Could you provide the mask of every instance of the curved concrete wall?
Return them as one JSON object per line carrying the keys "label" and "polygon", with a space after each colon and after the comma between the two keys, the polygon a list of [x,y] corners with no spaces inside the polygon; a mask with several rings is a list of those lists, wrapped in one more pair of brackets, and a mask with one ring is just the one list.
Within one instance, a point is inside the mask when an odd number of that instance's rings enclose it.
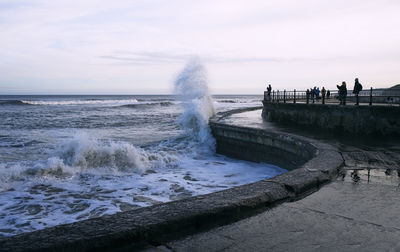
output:
{"label": "curved concrete wall", "polygon": [[395,135],[400,135],[400,106],[349,106],[327,105],[314,104],[272,103],[263,101],[264,106],[262,115],[264,119],[288,125],[295,125],[320,129],[324,131],[328,131],[341,133],[360,134]]}
{"label": "curved concrete wall", "polygon": [[248,128],[228,125],[211,121],[210,122],[210,126],[214,137],[217,143],[217,152],[229,156],[240,159],[258,162],[264,162],[276,165],[286,169],[291,170],[299,167],[315,156],[317,149],[314,145],[309,142],[287,134],[276,132],[268,132],[262,129]]}

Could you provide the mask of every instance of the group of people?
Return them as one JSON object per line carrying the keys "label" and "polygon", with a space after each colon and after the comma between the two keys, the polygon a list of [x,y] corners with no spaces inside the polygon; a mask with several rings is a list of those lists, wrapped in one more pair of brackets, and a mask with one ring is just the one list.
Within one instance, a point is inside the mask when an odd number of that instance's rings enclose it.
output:
{"label": "group of people", "polygon": [[[340,105],[346,105],[347,90],[346,83],[347,82],[343,81],[341,86],[337,85],[338,91],[338,96],[340,103]],[[359,105],[359,98],[358,96],[360,92],[363,88],[361,83],[359,82],[358,78],[356,78],[353,90],[353,94],[355,95],[356,99],[356,104],[354,105]]]}
{"label": "group of people", "polygon": [[[314,88],[307,89],[306,91],[306,95],[307,103],[308,103],[311,96],[312,103],[315,103],[315,100],[318,100],[322,98],[322,102],[324,105],[325,101],[325,98],[328,99],[330,98],[331,94],[330,90],[326,90],[323,86],[321,90],[320,91],[319,87],[314,86]],[[341,85],[337,85],[338,91],[338,98],[340,102],[340,105],[346,105],[347,90],[346,83],[344,80]],[[356,105],[359,105],[359,98],[358,96],[363,87],[362,86],[358,79],[359,78],[356,78],[353,90],[353,94],[355,95],[356,99]],[[268,97],[270,97],[272,88],[270,84],[267,88],[267,93]]]}
{"label": "group of people", "polygon": [[314,88],[307,89],[306,92],[306,97],[308,102],[309,99],[311,95],[312,104],[313,102],[314,104],[316,99],[317,100],[321,99],[321,95],[322,96],[323,104],[325,101],[325,96],[328,100],[330,97],[330,90],[326,90],[323,86],[321,91],[319,88],[319,87],[314,86]]}

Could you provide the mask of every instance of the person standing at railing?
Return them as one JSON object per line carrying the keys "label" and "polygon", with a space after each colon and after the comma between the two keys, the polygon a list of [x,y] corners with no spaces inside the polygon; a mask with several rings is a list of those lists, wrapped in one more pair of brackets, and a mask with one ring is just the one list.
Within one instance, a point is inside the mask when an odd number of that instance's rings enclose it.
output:
{"label": "person standing at railing", "polygon": [[312,103],[315,103],[316,89],[316,87],[315,87],[311,89],[311,95]]}
{"label": "person standing at railing", "polygon": [[322,97],[322,104],[325,104],[325,100],[326,90],[323,86],[321,91]]}
{"label": "person standing at railing", "polygon": [[272,88],[270,84],[269,84],[267,88],[267,90],[266,97],[264,94],[264,99],[267,101],[271,102],[271,94]]}
{"label": "person standing at railing", "polygon": [[270,98],[272,88],[270,84],[269,84],[267,88],[267,94]]}
{"label": "person standing at railing", "polygon": [[326,96],[328,100],[330,97],[330,90],[327,90],[327,96]]}
{"label": "person standing at railing", "polygon": [[309,104],[310,92],[310,91],[308,88],[306,91],[306,104]]}
{"label": "person standing at railing", "polygon": [[355,94],[356,100],[356,104],[354,105],[359,105],[359,93],[362,89],[363,88],[361,84],[362,83],[359,83],[358,77],[357,79],[356,77],[354,86],[353,91],[354,96]]}
{"label": "person standing at railing", "polygon": [[346,83],[347,82],[343,81],[341,86],[337,85],[337,87],[339,91],[339,95],[340,105],[346,105],[346,101],[347,91]]}

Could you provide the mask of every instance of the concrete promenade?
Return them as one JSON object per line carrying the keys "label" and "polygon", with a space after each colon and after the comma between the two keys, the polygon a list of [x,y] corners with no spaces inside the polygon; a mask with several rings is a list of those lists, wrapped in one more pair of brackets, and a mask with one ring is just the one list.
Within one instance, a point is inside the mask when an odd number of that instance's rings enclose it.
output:
{"label": "concrete promenade", "polygon": [[354,184],[350,182],[337,181],[325,186],[317,192],[299,201],[286,203],[257,215],[232,224],[214,229],[210,231],[190,236],[180,240],[170,242],[162,246],[150,248],[146,251],[276,251],[400,251],[400,221],[398,217],[400,206],[400,193],[397,187],[378,184]]}
{"label": "concrete promenade", "polygon": [[[319,191],[297,201],[284,203],[249,218],[228,225],[215,228],[205,232],[192,235],[157,246],[149,246],[144,251],[295,251],[400,251],[400,220],[399,216],[400,202],[400,144],[395,140],[368,140],[362,139],[356,143],[349,139],[338,139],[324,135],[320,137],[317,133],[314,138],[338,147],[345,161],[345,166],[342,172],[335,181],[322,187]],[[224,123],[249,127],[262,128],[268,130],[275,129],[279,126],[263,121],[260,117],[261,110],[237,114],[234,114],[223,119]],[[297,134],[311,136],[306,132],[295,132]],[[278,127],[282,131],[292,131],[291,129]]]}

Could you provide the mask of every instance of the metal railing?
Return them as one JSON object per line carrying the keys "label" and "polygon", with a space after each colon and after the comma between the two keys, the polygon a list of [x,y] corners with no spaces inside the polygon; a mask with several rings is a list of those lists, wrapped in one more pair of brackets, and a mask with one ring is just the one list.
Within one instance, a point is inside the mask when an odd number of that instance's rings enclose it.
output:
{"label": "metal railing", "polygon": [[[285,90],[272,90],[270,94],[268,94],[268,90],[264,92],[264,101],[274,102],[279,103],[298,103],[296,102],[305,103],[334,104],[339,102],[339,94],[338,90],[330,91],[329,89],[329,97],[326,93],[324,97],[320,91],[319,96],[314,95],[314,99],[312,98],[311,91],[307,96],[307,91],[297,91],[295,88],[293,91],[289,91],[284,89]],[[372,104],[400,105],[400,89],[386,89],[382,88],[374,89],[372,87],[369,89],[360,91],[357,97],[354,93],[353,95],[353,90],[347,90],[347,94],[344,99],[344,105],[347,103],[363,104],[374,105]]]}

